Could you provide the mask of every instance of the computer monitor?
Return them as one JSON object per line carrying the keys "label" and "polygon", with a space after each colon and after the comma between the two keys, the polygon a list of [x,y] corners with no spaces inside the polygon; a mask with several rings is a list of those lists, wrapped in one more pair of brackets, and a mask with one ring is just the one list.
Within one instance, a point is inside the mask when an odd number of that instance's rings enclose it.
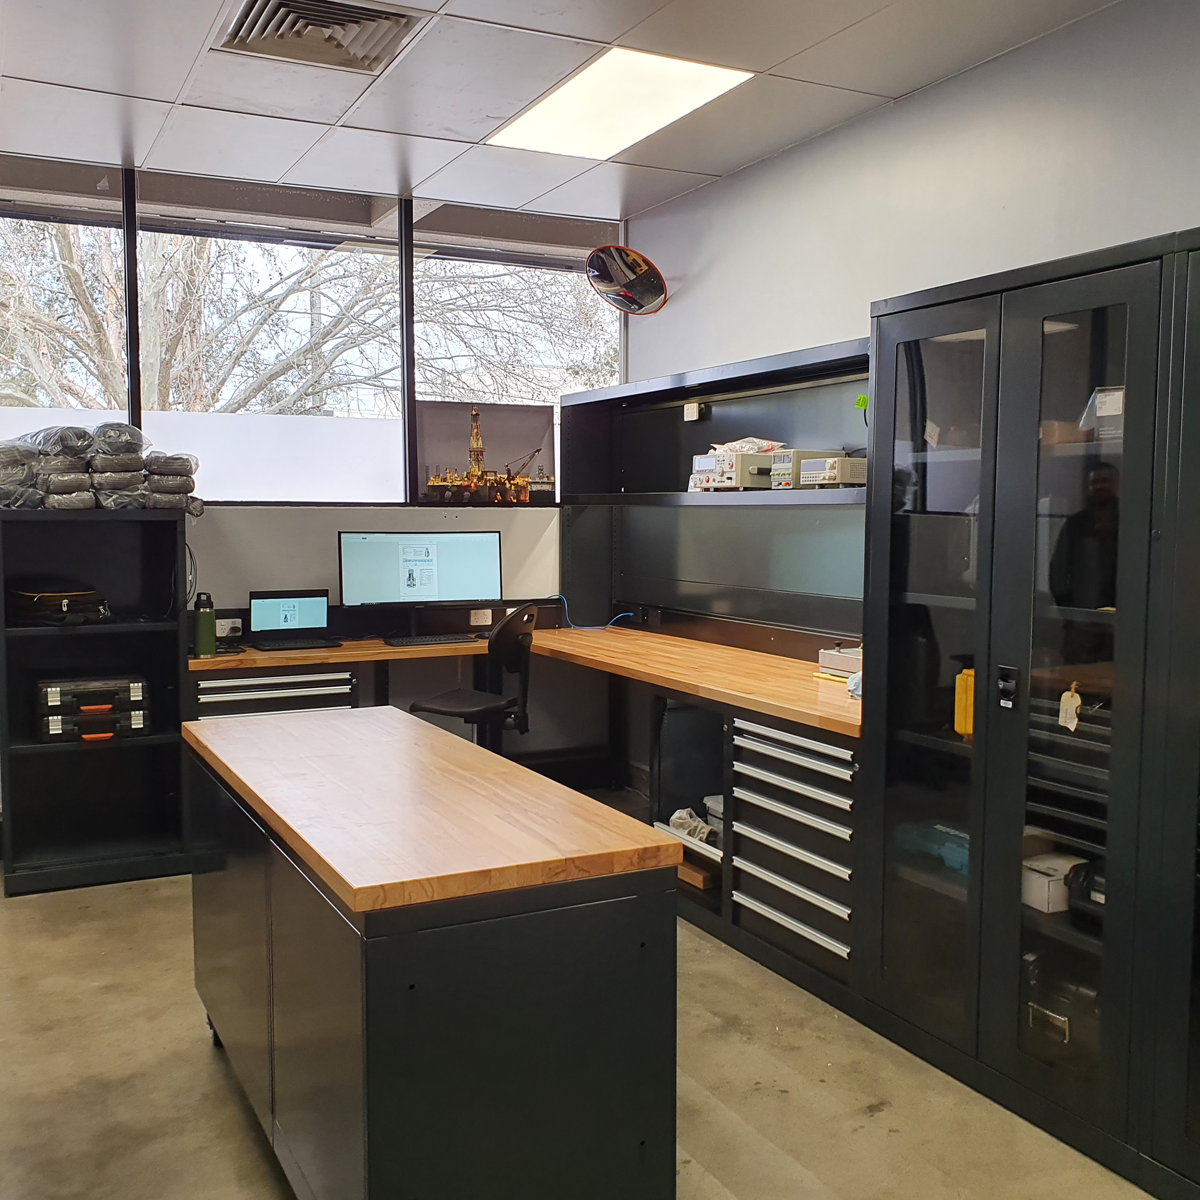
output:
{"label": "computer monitor", "polygon": [[495,603],[502,600],[500,532],[459,531],[439,533],[339,532],[341,600],[343,606],[457,603]]}
{"label": "computer monitor", "polygon": [[249,593],[250,618],[250,634],[255,635],[284,635],[302,631],[325,634],[328,624],[328,589],[314,590],[266,591],[253,591]]}

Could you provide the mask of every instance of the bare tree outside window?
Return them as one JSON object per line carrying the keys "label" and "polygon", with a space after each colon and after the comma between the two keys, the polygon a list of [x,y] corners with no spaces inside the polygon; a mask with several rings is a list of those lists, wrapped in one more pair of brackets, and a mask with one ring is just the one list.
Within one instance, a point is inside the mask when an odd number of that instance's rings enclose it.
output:
{"label": "bare tree outside window", "polygon": [[[143,231],[139,236],[139,300],[143,410],[199,413],[400,417],[402,344],[396,248],[368,244],[313,247]],[[617,379],[618,317],[592,294],[581,274],[515,266],[427,258],[418,262],[415,276],[418,394],[422,399],[501,403],[554,403],[562,392],[610,384]],[[0,218],[0,405],[47,409],[124,409],[126,401],[121,233],[118,229]]]}

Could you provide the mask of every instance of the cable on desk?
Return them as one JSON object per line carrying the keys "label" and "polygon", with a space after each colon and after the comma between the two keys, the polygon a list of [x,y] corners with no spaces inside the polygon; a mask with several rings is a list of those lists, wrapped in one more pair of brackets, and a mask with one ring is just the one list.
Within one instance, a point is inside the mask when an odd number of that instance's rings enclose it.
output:
{"label": "cable on desk", "polygon": [[583,630],[601,630],[610,627],[622,618],[635,616],[631,611],[617,615],[605,625],[595,626],[577,626],[570,620],[568,602],[563,594],[559,594],[546,599],[561,600],[564,612],[564,618],[569,628]]}

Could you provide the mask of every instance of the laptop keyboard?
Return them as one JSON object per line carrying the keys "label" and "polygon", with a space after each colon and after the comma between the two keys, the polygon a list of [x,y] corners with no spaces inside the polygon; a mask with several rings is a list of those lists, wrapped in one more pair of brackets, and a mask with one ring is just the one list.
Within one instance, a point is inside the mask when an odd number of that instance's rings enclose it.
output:
{"label": "laptop keyboard", "polygon": [[254,649],[262,651],[283,650],[299,650],[337,648],[343,644],[339,641],[330,639],[310,639],[288,639],[252,642],[248,644]]}

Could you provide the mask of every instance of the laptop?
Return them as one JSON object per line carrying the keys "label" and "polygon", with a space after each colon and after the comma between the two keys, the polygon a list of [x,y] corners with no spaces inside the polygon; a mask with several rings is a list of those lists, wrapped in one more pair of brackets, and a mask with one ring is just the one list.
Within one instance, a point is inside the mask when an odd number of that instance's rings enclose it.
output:
{"label": "laptop", "polygon": [[253,591],[249,593],[250,623],[250,647],[259,650],[290,650],[337,648],[343,643],[328,637],[328,589],[285,591]]}

